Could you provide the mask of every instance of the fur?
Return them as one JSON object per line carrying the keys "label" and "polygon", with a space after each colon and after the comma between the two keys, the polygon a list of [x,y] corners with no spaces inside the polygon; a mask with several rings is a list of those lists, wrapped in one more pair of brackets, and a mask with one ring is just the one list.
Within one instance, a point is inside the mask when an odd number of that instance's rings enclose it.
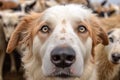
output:
{"label": "fur", "polygon": [[12,1],[0,1],[0,10],[5,10],[18,7],[18,4]]}
{"label": "fur", "polygon": [[[81,78],[78,78],[82,80],[86,78],[86,74],[88,76],[86,80],[89,80],[89,76],[90,78],[91,74],[86,72],[88,71],[86,70],[90,70],[92,74],[93,66],[92,68],[93,62],[92,64],[91,59],[93,59],[94,55],[94,48],[97,44],[102,43],[103,45],[107,45],[108,43],[107,35],[102,28],[101,28],[98,20],[92,12],[88,9],[81,5],[75,5],[71,4],[73,5],[58,6],[52,7],[48,9],[41,13],[31,13],[31,14],[24,17],[22,21],[17,27],[13,33],[10,40],[7,48],[7,52],[9,52],[13,51],[18,44],[26,44],[28,48],[28,52],[25,54],[24,55],[22,60],[24,64],[23,67],[25,68],[25,72],[27,80],[37,80],[41,79],[46,80],[53,79],[57,80],[58,79],[63,80],[63,78],[58,78],[51,72],[55,72],[54,71],[53,67],[56,70],[60,70],[51,62],[50,57],[50,52],[57,46],[61,46],[59,45],[65,46],[69,45],[70,46],[75,50],[76,54],[76,60],[70,67],[70,75],[72,72],[73,76],[79,77]],[[80,30],[76,29],[77,26],[79,29],[79,25],[83,25],[86,27],[87,31],[84,33],[83,34],[78,32]],[[41,30],[43,26],[44,25],[48,25],[51,30],[51,31],[47,33],[43,33]],[[87,67],[89,64],[90,62],[91,66],[89,67]],[[75,77],[71,78],[70,79],[70,80],[74,78]],[[52,76],[52,78],[50,77],[47,76]],[[91,19],[92,17],[92,21]],[[94,17],[94,21],[93,19]]]}
{"label": "fur", "polygon": [[[117,16],[113,16],[105,19],[106,18],[100,18],[101,22],[103,28],[107,31],[111,30],[113,28],[120,28],[120,15],[115,15]],[[113,24],[113,22],[114,22],[114,23]]]}
{"label": "fur", "polygon": [[119,53],[119,48],[118,50],[119,46],[119,42],[118,44],[119,40],[118,40],[120,36],[119,37],[120,31],[120,29],[118,28],[116,29],[112,29],[112,33],[111,31],[108,35],[108,37],[112,37],[114,34],[114,42],[110,42],[109,40],[109,45],[105,46],[101,44],[99,44],[96,48],[95,53],[96,51],[96,70],[95,74],[97,75],[94,75],[98,77],[94,80],[119,80],[120,79],[119,76],[120,66],[118,61],[118,64],[113,63],[113,61],[111,57],[112,55],[113,54],[117,52]]}

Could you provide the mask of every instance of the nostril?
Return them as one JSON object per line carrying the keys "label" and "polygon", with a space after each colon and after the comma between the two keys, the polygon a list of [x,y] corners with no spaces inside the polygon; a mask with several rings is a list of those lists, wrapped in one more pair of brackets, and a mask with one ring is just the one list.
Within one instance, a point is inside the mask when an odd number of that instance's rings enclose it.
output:
{"label": "nostril", "polygon": [[116,53],[112,54],[112,59],[114,62],[118,62],[120,59],[120,54],[119,53]]}
{"label": "nostril", "polygon": [[114,54],[112,54],[112,58],[115,58],[117,56]]}
{"label": "nostril", "polygon": [[60,56],[58,55],[54,55],[53,57],[52,55],[52,60],[55,61],[59,61],[60,60]]}
{"label": "nostril", "polygon": [[71,55],[68,55],[66,58],[67,61],[69,61],[73,62],[75,60],[75,56]]}

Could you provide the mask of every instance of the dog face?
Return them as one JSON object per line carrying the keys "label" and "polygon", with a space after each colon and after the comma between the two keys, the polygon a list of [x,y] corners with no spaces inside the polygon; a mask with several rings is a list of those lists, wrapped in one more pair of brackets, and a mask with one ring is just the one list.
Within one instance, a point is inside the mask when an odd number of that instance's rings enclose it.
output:
{"label": "dog face", "polygon": [[4,14],[4,12],[0,14],[1,16],[2,21],[3,25],[3,27],[5,35],[6,41],[8,41],[9,40],[12,33],[20,20],[20,17],[23,16],[23,13],[9,13],[5,12]]}
{"label": "dog face", "polygon": [[21,9],[25,12],[27,13],[31,11],[31,9],[32,11],[37,2],[35,0],[33,1],[25,1],[25,2],[21,4]]}
{"label": "dog face", "polygon": [[112,63],[116,64],[120,63],[120,48],[119,50],[120,44],[119,46],[120,42],[120,29],[116,28],[117,29],[113,29],[108,32],[109,42],[110,42],[108,46],[107,45],[106,49],[109,54],[108,53],[108,58]]}
{"label": "dog face", "polygon": [[[39,14],[32,14],[25,17],[21,23],[20,23],[15,31],[12,36],[8,45],[7,51],[10,52],[19,44],[17,43],[28,43],[29,49],[30,47],[30,52],[28,52],[34,56],[31,56],[36,58],[34,59],[37,59],[39,63],[41,62],[42,64],[39,64],[39,68],[42,67],[42,71],[45,76],[56,77],[64,78],[69,77],[80,77],[84,71],[84,67],[88,64],[85,63],[90,55],[94,56],[93,51],[94,46],[98,44],[98,43],[102,43],[107,46],[108,42],[107,37],[105,33],[95,18],[91,11],[87,9],[82,6],[76,5],[67,5],[65,6],[57,6],[50,8]],[[34,62],[35,60],[33,62],[33,66],[37,62]],[[95,21],[93,19],[94,17]]]}

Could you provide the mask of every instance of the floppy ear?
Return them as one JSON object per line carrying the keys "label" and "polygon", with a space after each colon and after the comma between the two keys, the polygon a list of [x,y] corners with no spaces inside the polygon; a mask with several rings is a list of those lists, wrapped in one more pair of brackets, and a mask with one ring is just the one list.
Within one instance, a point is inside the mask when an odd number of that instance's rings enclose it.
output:
{"label": "floppy ear", "polygon": [[92,33],[91,33],[93,41],[92,51],[92,55],[93,59],[95,55],[94,53],[94,50],[95,46],[99,44],[100,43],[102,43],[104,45],[108,45],[108,43],[109,43],[107,34],[103,28],[102,29],[101,24],[99,20],[95,17],[91,18],[92,20],[90,22],[92,29]]}
{"label": "floppy ear", "polygon": [[92,31],[93,45],[95,46],[100,43],[102,43],[104,45],[108,45],[108,43],[109,43],[107,34],[103,28],[101,26],[103,25],[100,23],[101,22],[97,20],[99,19],[95,18],[91,21],[92,27]]}
{"label": "floppy ear", "polygon": [[11,53],[16,47],[19,43],[24,43],[28,45],[30,45],[30,42],[32,38],[31,34],[32,36],[32,29],[34,26],[32,28],[31,23],[38,17],[37,14],[30,14],[32,15],[25,16],[18,25],[12,34],[10,39],[8,43],[7,50],[6,49],[7,53]]}

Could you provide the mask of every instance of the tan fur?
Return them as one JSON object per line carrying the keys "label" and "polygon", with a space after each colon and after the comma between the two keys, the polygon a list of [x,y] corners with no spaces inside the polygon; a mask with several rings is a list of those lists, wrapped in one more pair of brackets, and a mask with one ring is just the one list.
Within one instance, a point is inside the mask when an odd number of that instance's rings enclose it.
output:
{"label": "tan fur", "polygon": [[[96,75],[93,76],[97,76],[97,79],[94,80],[114,80],[114,79],[114,78],[118,73],[119,69],[119,65],[111,64],[113,63],[108,60],[108,55],[106,54],[110,54],[105,51],[105,46],[104,46],[101,44],[99,44],[96,48],[95,50],[96,54],[95,59],[96,57]],[[119,80],[120,79],[116,79],[115,80]]]}
{"label": "tan fur", "polygon": [[[12,52],[19,43],[26,43],[28,45],[29,51],[25,54],[23,59],[22,60],[25,65],[23,65],[26,70],[25,69],[26,77],[28,77],[27,80],[37,80],[38,76],[39,76],[39,80],[54,80],[54,78],[45,78],[42,74],[42,73],[40,69],[40,65],[42,64],[38,54],[34,54],[32,51],[32,46],[33,38],[34,38],[37,33],[38,35],[38,25],[39,27],[42,23],[42,21],[40,20],[41,22],[38,22],[38,18],[39,18],[44,14],[42,13],[43,14],[38,14],[32,13],[32,14],[25,17],[23,19],[21,22],[17,27],[13,33],[10,40],[7,48],[7,52]],[[104,31],[96,21],[94,21],[95,25],[93,25],[91,21],[91,24],[90,22],[88,27],[90,30],[90,36],[92,36],[93,40],[93,49],[94,51],[94,47],[99,43],[104,43],[102,44],[107,45],[108,43],[107,37],[105,32]],[[85,67],[85,70],[82,77],[81,76],[80,80],[88,80],[92,74],[91,74],[93,69],[93,65],[95,65],[90,61],[91,59],[91,57],[85,61],[86,65],[90,65]],[[34,71],[34,74],[31,73]],[[35,61],[35,63],[31,63],[33,62]],[[95,51],[91,52],[93,51],[90,52],[92,53]],[[92,29],[90,28],[93,27]],[[27,65],[32,65],[30,66]],[[30,76],[35,76],[33,77]],[[39,75],[40,74],[42,75]]]}
{"label": "tan fur", "polygon": [[0,1],[0,2],[2,5],[1,7],[0,5],[0,10],[4,10],[8,9],[15,8],[19,5],[18,4],[12,1]]}
{"label": "tan fur", "polygon": [[115,15],[117,16],[113,16],[108,18],[100,18],[100,19],[102,23],[102,27],[107,31],[108,31],[113,28],[118,28],[116,27],[120,28],[120,15]]}

